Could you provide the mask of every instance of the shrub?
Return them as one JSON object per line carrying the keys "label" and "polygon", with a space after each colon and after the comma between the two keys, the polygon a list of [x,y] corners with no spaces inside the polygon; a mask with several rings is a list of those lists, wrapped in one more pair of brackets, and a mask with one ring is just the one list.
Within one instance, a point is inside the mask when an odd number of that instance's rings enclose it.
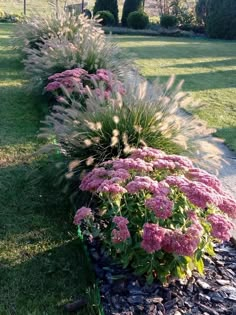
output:
{"label": "shrub", "polygon": [[99,11],[96,13],[96,17],[97,16],[102,19],[101,24],[104,26],[113,26],[115,23],[115,19],[112,13],[108,11]]}
{"label": "shrub", "polygon": [[192,269],[197,269],[202,275],[204,271],[204,263],[203,259],[205,254],[214,255],[213,241],[229,241],[233,224],[229,221],[229,217],[236,218],[236,201],[223,190],[220,183],[216,177],[198,168],[194,167],[191,161],[185,157],[176,155],[167,155],[162,151],[151,148],[137,149],[126,159],[111,160],[96,167],[89,173],[83,177],[80,187],[81,191],[88,191],[98,198],[97,210],[83,207],[77,211],[73,222],[79,226],[84,219],[85,223],[84,234],[98,236],[106,250],[124,266],[131,266],[137,274],[146,276],[148,282],[152,282],[157,277],[163,282],[176,278],[183,278],[191,275]]}
{"label": "shrub", "polygon": [[5,13],[4,11],[0,9],[0,20],[3,20],[4,19],[6,14]]}
{"label": "shrub", "polygon": [[83,68],[90,73],[95,73],[97,69],[107,69],[113,71],[118,75],[123,72],[124,68],[129,69],[128,61],[124,60],[121,50],[107,38],[105,37],[104,33],[98,25],[97,21],[93,19],[90,20],[81,15],[79,15],[77,23],[77,33],[73,35],[73,40],[69,39],[67,35],[62,35],[46,40],[41,40],[44,42],[38,45],[38,48],[31,49],[26,47],[25,51],[28,57],[24,61],[26,74],[30,77],[30,88],[41,92],[47,83],[48,77],[52,76],[53,74],[76,68]]}
{"label": "shrub", "polygon": [[235,0],[227,0],[223,1],[217,0],[208,0],[207,3],[207,10],[206,27],[208,36],[212,38],[232,39],[236,39],[236,4]]}
{"label": "shrub", "polygon": [[95,5],[93,11],[95,16],[96,15],[97,15],[99,11],[109,11],[113,16],[115,20],[115,22],[117,25],[119,20],[118,15],[118,5],[117,0],[108,0],[110,1],[104,0],[96,0]]}
{"label": "shrub", "polygon": [[143,9],[143,0],[125,0],[123,8],[122,19],[122,24],[123,26],[127,26],[127,21],[129,14],[135,11],[139,11],[139,10]]}
{"label": "shrub", "polygon": [[19,14],[15,14],[7,13],[1,10],[0,11],[0,22],[12,23],[21,22],[23,19],[23,15]]}
{"label": "shrub", "polygon": [[145,12],[141,11],[136,11],[131,13],[130,13],[127,20],[127,23],[130,28],[137,29],[144,29],[148,26],[149,22],[149,20],[148,16]]}
{"label": "shrub", "polygon": [[170,15],[162,15],[160,21],[161,26],[166,28],[173,27],[177,25],[177,20],[176,16]]}

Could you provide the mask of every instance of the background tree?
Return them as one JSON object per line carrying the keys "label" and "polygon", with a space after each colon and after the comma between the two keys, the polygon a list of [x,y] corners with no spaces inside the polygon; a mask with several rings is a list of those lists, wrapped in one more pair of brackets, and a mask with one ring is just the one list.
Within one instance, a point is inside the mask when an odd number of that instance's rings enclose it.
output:
{"label": "background tree", "polygon": [[122,18],[122,24],[123,26],[127,26],[127,21],[128,15],[132,12],[137,11],[143,9],[144,2],[142,1],[144,0],[125,0],[123,9]]}
{"label": "background tree", "polygon": [[107,11],[111,12],[114,16],[117,25],[119,21],[118,12],[118,4],[117,0],[96,0],[95,5],[93,10],[94,14],[94,15],[99,11]]}
{"label": "background tree", "polygon": [[207,0],[206,13],[206,23],[207,33],[209,37],[213,38],[232,39],[236,39],[236,0]]}
{"label": "background tree", "polygon": [[195,10],[196,14],[196,16],[198,23],[203,25],[204,24],[205,26],[206,21],[207,5],[207,0],[198,0],[196,4]]}

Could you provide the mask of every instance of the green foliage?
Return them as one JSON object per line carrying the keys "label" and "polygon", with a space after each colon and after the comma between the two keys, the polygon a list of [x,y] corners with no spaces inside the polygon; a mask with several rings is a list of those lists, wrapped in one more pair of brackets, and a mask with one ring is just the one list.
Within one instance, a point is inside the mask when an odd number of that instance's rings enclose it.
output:
{"label": "green foliage", "polygon": [[115,23],[115,19],[113,14],[109,11],[97,11],[96,13],[96,17],[97,15],[99,19],[102,19],[101,24],[104,26],[113,26]]}
{"label": "green foliage", "polygon": [[118,12],[118,4],[117,0],[108,0],[110,1],[104,0],[96,0],[95,5],[93,11],[95,16],[96,15],[97,15],[99,11],[108,11],[112,13],[114,17],[115,21],[115,22],[117,25],[119,21]]}
{"label": "green foliage", "polygon": [[176,16],[172,15],[170,15],[164,14],[166,15],[162,15],[160,21],[161,26],[167,28],[171,27],[175,27],[176,26],[178,21],[177,20]]}
{"label": "green foliage", "polygon": [[145,12],[141,11],[134,11],[129,14],[127,21],[128,27],[135,29],[144,29],[148,26],[149,22],[149,20],[148,16]]}
{"label": "green foliage", "polygon": [[139,10],[143,9],[143,0],[125,0],[123,9],[122,18],[122,24],[123,26],[127,26],[127,21],[129,14],[135,11],[139,11]]}
{"label": "green foliage", "polygon": [[205,25],[206,21],[207,5],[207,0],[198,0],[196,4],[195,10],[196,14],[197,22],[201,25]]}
{"label": "green foliage", "polygon": [[4,22],[11,23],[21,22],[23,19],[23,15],[21,14],[13,13],[15,14],[11,13],[7,13],[0,9],[0,22]]}
{"label": "green foliage", "polygon": [[0,20],[4,19],[5,16],[5,12],[4,11],[0,9]]}
{"label": "green foliage", "polygon": [[[190,277],[194,268],[202,275],[204,272],[204,263],[203,258],[205,254],[214,255],[213,245],[215,240],[229,240],[233,227],[229,217],[223,212],[227,209],[218,208],[214,198],[226,196],[226,192],[220,191],[211,182],[215,177],[200,169],[193,171],[204,176],[191,177],[192,162],[184,156],[167,155],[162,151],[147,147],[133,151],[127,159],[114,159],[100,165],[83,177],[80,188],[84,192],[91,192],[99,201],[99,206],[94,209],[82,208],[77,211],[74,223],[80,225],[81,220],[85,219],[84,235],[98,235],[103,245],[111,255],[126,267],[131,266],[137,274],[146,276],[147,282],[151,283],[157,277],[163,282],[171,281],[175,278],[183,278]],[[213,199],[209,203],[205,198],[212,194]],[[170,168],[168,161],[172,161],[174,166]],[[210,179],[203,184],[204,179]],[[234,210],[232,217],[236,215]],[[201,193],[199,197],[198,188]],[[217,185],[221,185],[219,181]]]}
{"label": "green foliage", "polygon": [[236,0],[223,0],[225,1],[217,0],[208,0],[207,5],[207,10],[206,27],[208,36],[212,38],[231,39],[236,39]]}

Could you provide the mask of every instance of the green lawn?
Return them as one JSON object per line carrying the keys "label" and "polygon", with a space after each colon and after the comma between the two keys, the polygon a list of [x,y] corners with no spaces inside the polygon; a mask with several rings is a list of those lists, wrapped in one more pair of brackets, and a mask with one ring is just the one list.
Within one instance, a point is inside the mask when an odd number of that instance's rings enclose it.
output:
{"label": "green lawn", "polygon": [[203,107],[196,112],[200,117],[208,122],[209,126],[217,128],[217,136],[224,138],[229,147],[236,150],[236,41],[223,41],[200,39],[170,38],[162,37],[155,38],[151,37],[127,36],[117,36],[116,39],[120,46],[135,54],[135,59],[140,70],[143,75],[152,80],[159,77],[162,82],[167,80],[170,75],[175,74],[178,81],[179,80],[185,79],[184,90],[192,93],[193,97],[201,101]]}
{"label": "green lawn", "polygon": [[[48,13],[52,10],[52,6],[48,3],[51,1],[47,0],[28,0],[26,1],[27,5],[27,12],[28,14],[32,12],[39,12],[39,14],[43,14],[46,12]],[[24,8],[23,4],[23,0],[7,0],[9,1],[4,0],[0,0],[0,9],[8,13],[23,13]],[[88,8],[92,8],[94,4],[94,0],[85,0],[86,3],[88,3]],[[81,3],[81,0],[73,1],[75,0],[67,0],[67,4],[76,3]],[[65,2],[64,0],[59,0],[59,5],[60,3],[63,7]],[[57,1],[53,0],[51,2],[51,3],[55,3]]]}
{"label": "green lawn", "polygon": [[82,244],[77,238],[75,227],[71,225],[72,219],[71,206],[66,202],[60,192],[46,178],[42,172],[44,170],[43,161],[30,156],[40,145],[36,137],[39,127],[39,121],[43,118],[40,109],[41,101],[33,99],[25,93],[22,66],[16,54],[11,46],[9,37],[14,26],[0,24],[0,118],[1,122],[0,135],[0,240],[0,315],[57,315],[62,314],[62,306],[81,295],[90,296],[90,305],[78,314],[100,314],[98,310],[99,296],[95,288],[95,279]]}

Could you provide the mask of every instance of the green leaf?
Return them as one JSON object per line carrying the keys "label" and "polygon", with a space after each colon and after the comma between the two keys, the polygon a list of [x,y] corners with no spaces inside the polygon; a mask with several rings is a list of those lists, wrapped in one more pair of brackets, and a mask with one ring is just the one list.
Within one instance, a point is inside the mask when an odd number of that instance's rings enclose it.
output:
{"label": "green leaf", "polygon": [[204,263],[202,258],[199,260],[195,260],[195,262],[194,262],[197,269],[200,274],[204,274]]}
{"label": "green leaf", "polygon": [[154,280],[153,274],[151,272],[147,277],[146,279],[148,284],[152,284]]}
{"label": "green leaf", "polygon": [[213,246],[211,243],[208,243],[206,247],[205,248],[206,252],[211,256],[214,256],[215,254]]}

